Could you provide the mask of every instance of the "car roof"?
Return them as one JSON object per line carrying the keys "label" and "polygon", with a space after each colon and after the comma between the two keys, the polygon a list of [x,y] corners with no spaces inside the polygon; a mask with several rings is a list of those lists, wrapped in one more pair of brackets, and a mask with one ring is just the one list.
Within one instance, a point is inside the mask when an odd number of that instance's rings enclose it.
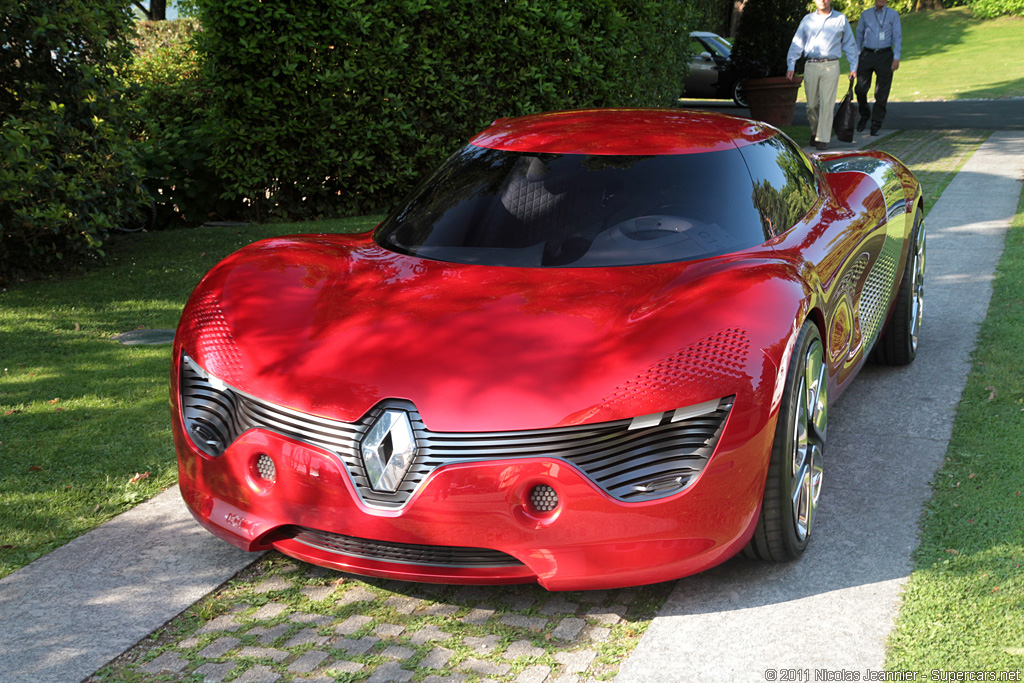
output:
{"label": "car roof", "polygon": [[508,151],[543,153],[612,155],[662,155],[699,153],[736,148],[762,141],[778,134],[778,130],[764,123],[717,113],[675,109],[591,109],[537,114],[515,118],[499,119],[469,141],[475,146]]}

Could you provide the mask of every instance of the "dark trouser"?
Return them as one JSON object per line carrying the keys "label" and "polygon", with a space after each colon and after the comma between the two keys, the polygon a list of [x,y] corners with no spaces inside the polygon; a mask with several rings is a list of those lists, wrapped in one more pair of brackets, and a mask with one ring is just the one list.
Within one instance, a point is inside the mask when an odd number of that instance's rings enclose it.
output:
{"label": "dark trouser", "polygon": [[[891,48],[880,52],[862,51],[859,57],[857,68],[857,84],[855,90],[861,119],[870,119],[872,132],[880,129],[885,118],[887,102],[893,78],[892,64],[894,59],[894,54]],[[874,108],[869,107],[867,100],[873,73],[877,78],[874,95],[875,99]]]}

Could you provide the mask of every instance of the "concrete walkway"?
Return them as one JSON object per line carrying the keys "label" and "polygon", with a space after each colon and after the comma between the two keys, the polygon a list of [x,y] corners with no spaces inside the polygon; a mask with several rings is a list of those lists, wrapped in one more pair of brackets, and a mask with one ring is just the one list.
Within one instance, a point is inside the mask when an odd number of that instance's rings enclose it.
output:
{"label": "concrete walkway", "polygon": [[[926,320],[920,356],[912,367],[898,370],[868,368],[831,413],[826,487],[814,543],[803,560],[789,565],[771,566],[735,561],[681,582],[619,675],[617,681],[764,681],[766,668],[881,668],[884,642],[897,609],[899,591],[910,570],[909,554],[917,543],[917,520],[929,493],[927,483],[942,460],[980,322],[986,313],[992,272],[1000,254],[1003,234],[1015,210],[1024,164],[1024,133],[997,133],[978,150],[930,213]],[[80,682],[256,559],[211,536],[191,519],[173,488],[0,581],[0,682]]]}
{"label": "concrete walkway", "polygon": [[0,683],[74,683],[82,680],[151,633],[259,557],[241,551],[209,534],[190,517],[176,486],[0,580]]}
{"label": "concrete walkway", "polygon": [[680,582],[617,677],[616,683],[685,681],[689,683],[771,681],[780,669],[850,671],[880,670],[884,663],[884,645],[898,610],[901,590],[912,568],[910,557],[918,542],[918,521],[930,494],[929,483],[944,458],[955,413],[970,367],[970,357],[990,300],[992,274],[1001,254],[1004,235],[1015,213],[1024,175],[1024,132],[995,133],[973,155],[930,211],[926,223],[928,234],[925,320],[916,361],[910,367],[897,369],[867,367],[831,412],[824,489],[815,536],[806,554],[799,562],[774,566],[736,560]]}

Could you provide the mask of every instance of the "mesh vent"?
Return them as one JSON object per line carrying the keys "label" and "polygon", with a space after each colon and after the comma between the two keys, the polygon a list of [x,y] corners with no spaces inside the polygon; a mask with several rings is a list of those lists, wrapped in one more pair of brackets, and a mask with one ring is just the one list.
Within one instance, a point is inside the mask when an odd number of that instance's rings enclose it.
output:
{"label": "mesh vent", "polygon": [[530,497],[530,501],[537,512],[550,512],[556,509],[559,501],[556,491],[550,485],[538,485],[531,490]]}
{"label": "mesh vent", "polygon": [[867,277],[859,304],[859,311],[863,336],[870,346],[880,331],[889,307],[898,263],[902,248],[902,240],[887,235],[885,242],[877,260]]}
{"label": "mesh vent", "polygon": [[855,300],[858,285],[870,259],[868,254],[862,254],[849,268],[839,284],[836,291],[837,297],[847,293],[851,298],[851,300]]}
{"label": "mesh vent", "polygon": [[242,364],[234,339],[215,293],[209,292],[192,304],[184,335],[199,356],[205,359],[210,359],[207,369],[220,377],[237,377],[241,370]]}
{"label": "mesh vent", "polygon": [[299,527],[294,539],[306,545],[342,555],[381,561],[424,566],[467,568],[508,567],[523,566],[516,558],[499,551],[479,548],[407,544],[370,540]]}
{"label": "mesh vent", "polygon": [[262,479],[269,482],[275,481],[276,477],[276,469],[273,461],[267,454],[260,454],[260,455],[257,461],[257,472]]}
{"label": "mesh vent", "polygon": [[[393,509],[402,507],[432,471],[449,463],[525,457],[548,457],[568,460],[612,497],[625,501],[651,500],[677,493],[699,474],[716,446],[733,403],[733,397],[723,399],[699,416],[673,421],[672,412],[666,412],[659,423],[643,429],[630,429],[631,420],[537,430],[498,432],[446,433],[428,431],[412,403],[396,401],[384,402],[356,423],[345,423],[302,413],[266,402],[229,388],[218,390],[183,357],[181,372],[181,403],[187,429],[197,420],[216,428],[224,444],[230,444],[245,431],[258,427],[331,451],[341,459],[363,501],[370,506]],[[372,490],[360,454],[360,442],[377,417],[388,407],[407,410],[417,445],[414,459],[395,493]],[[668,477],[678,480],[680,486],[668,491],[646,483]]]}
{"label": "mesh vent", "polygon": [[678,391],[678,387],[690,385],[717,386],[724,381],[734,381],[748,378],[745,371],[750,349],[750,342],[744,330],[733,328],[712,335],[663,360],[618,388],[601,402],[606,406],[627,414],[644,414],[652,411],[647,407],[653,405],[665,405]]}

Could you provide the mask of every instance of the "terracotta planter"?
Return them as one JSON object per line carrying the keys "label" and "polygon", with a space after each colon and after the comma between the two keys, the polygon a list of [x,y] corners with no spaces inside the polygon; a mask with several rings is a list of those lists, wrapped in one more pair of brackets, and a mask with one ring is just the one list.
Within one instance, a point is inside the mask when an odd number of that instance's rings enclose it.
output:
{"label": "terracotta planter", "polygon": [[743,83],[743,90],[748,100],[751,118],[766,122],[775,126],[784,126],[791,125],[793,121],[796,100],[802,78],[798,76],[792,82],[783,76],[748,80]]}

